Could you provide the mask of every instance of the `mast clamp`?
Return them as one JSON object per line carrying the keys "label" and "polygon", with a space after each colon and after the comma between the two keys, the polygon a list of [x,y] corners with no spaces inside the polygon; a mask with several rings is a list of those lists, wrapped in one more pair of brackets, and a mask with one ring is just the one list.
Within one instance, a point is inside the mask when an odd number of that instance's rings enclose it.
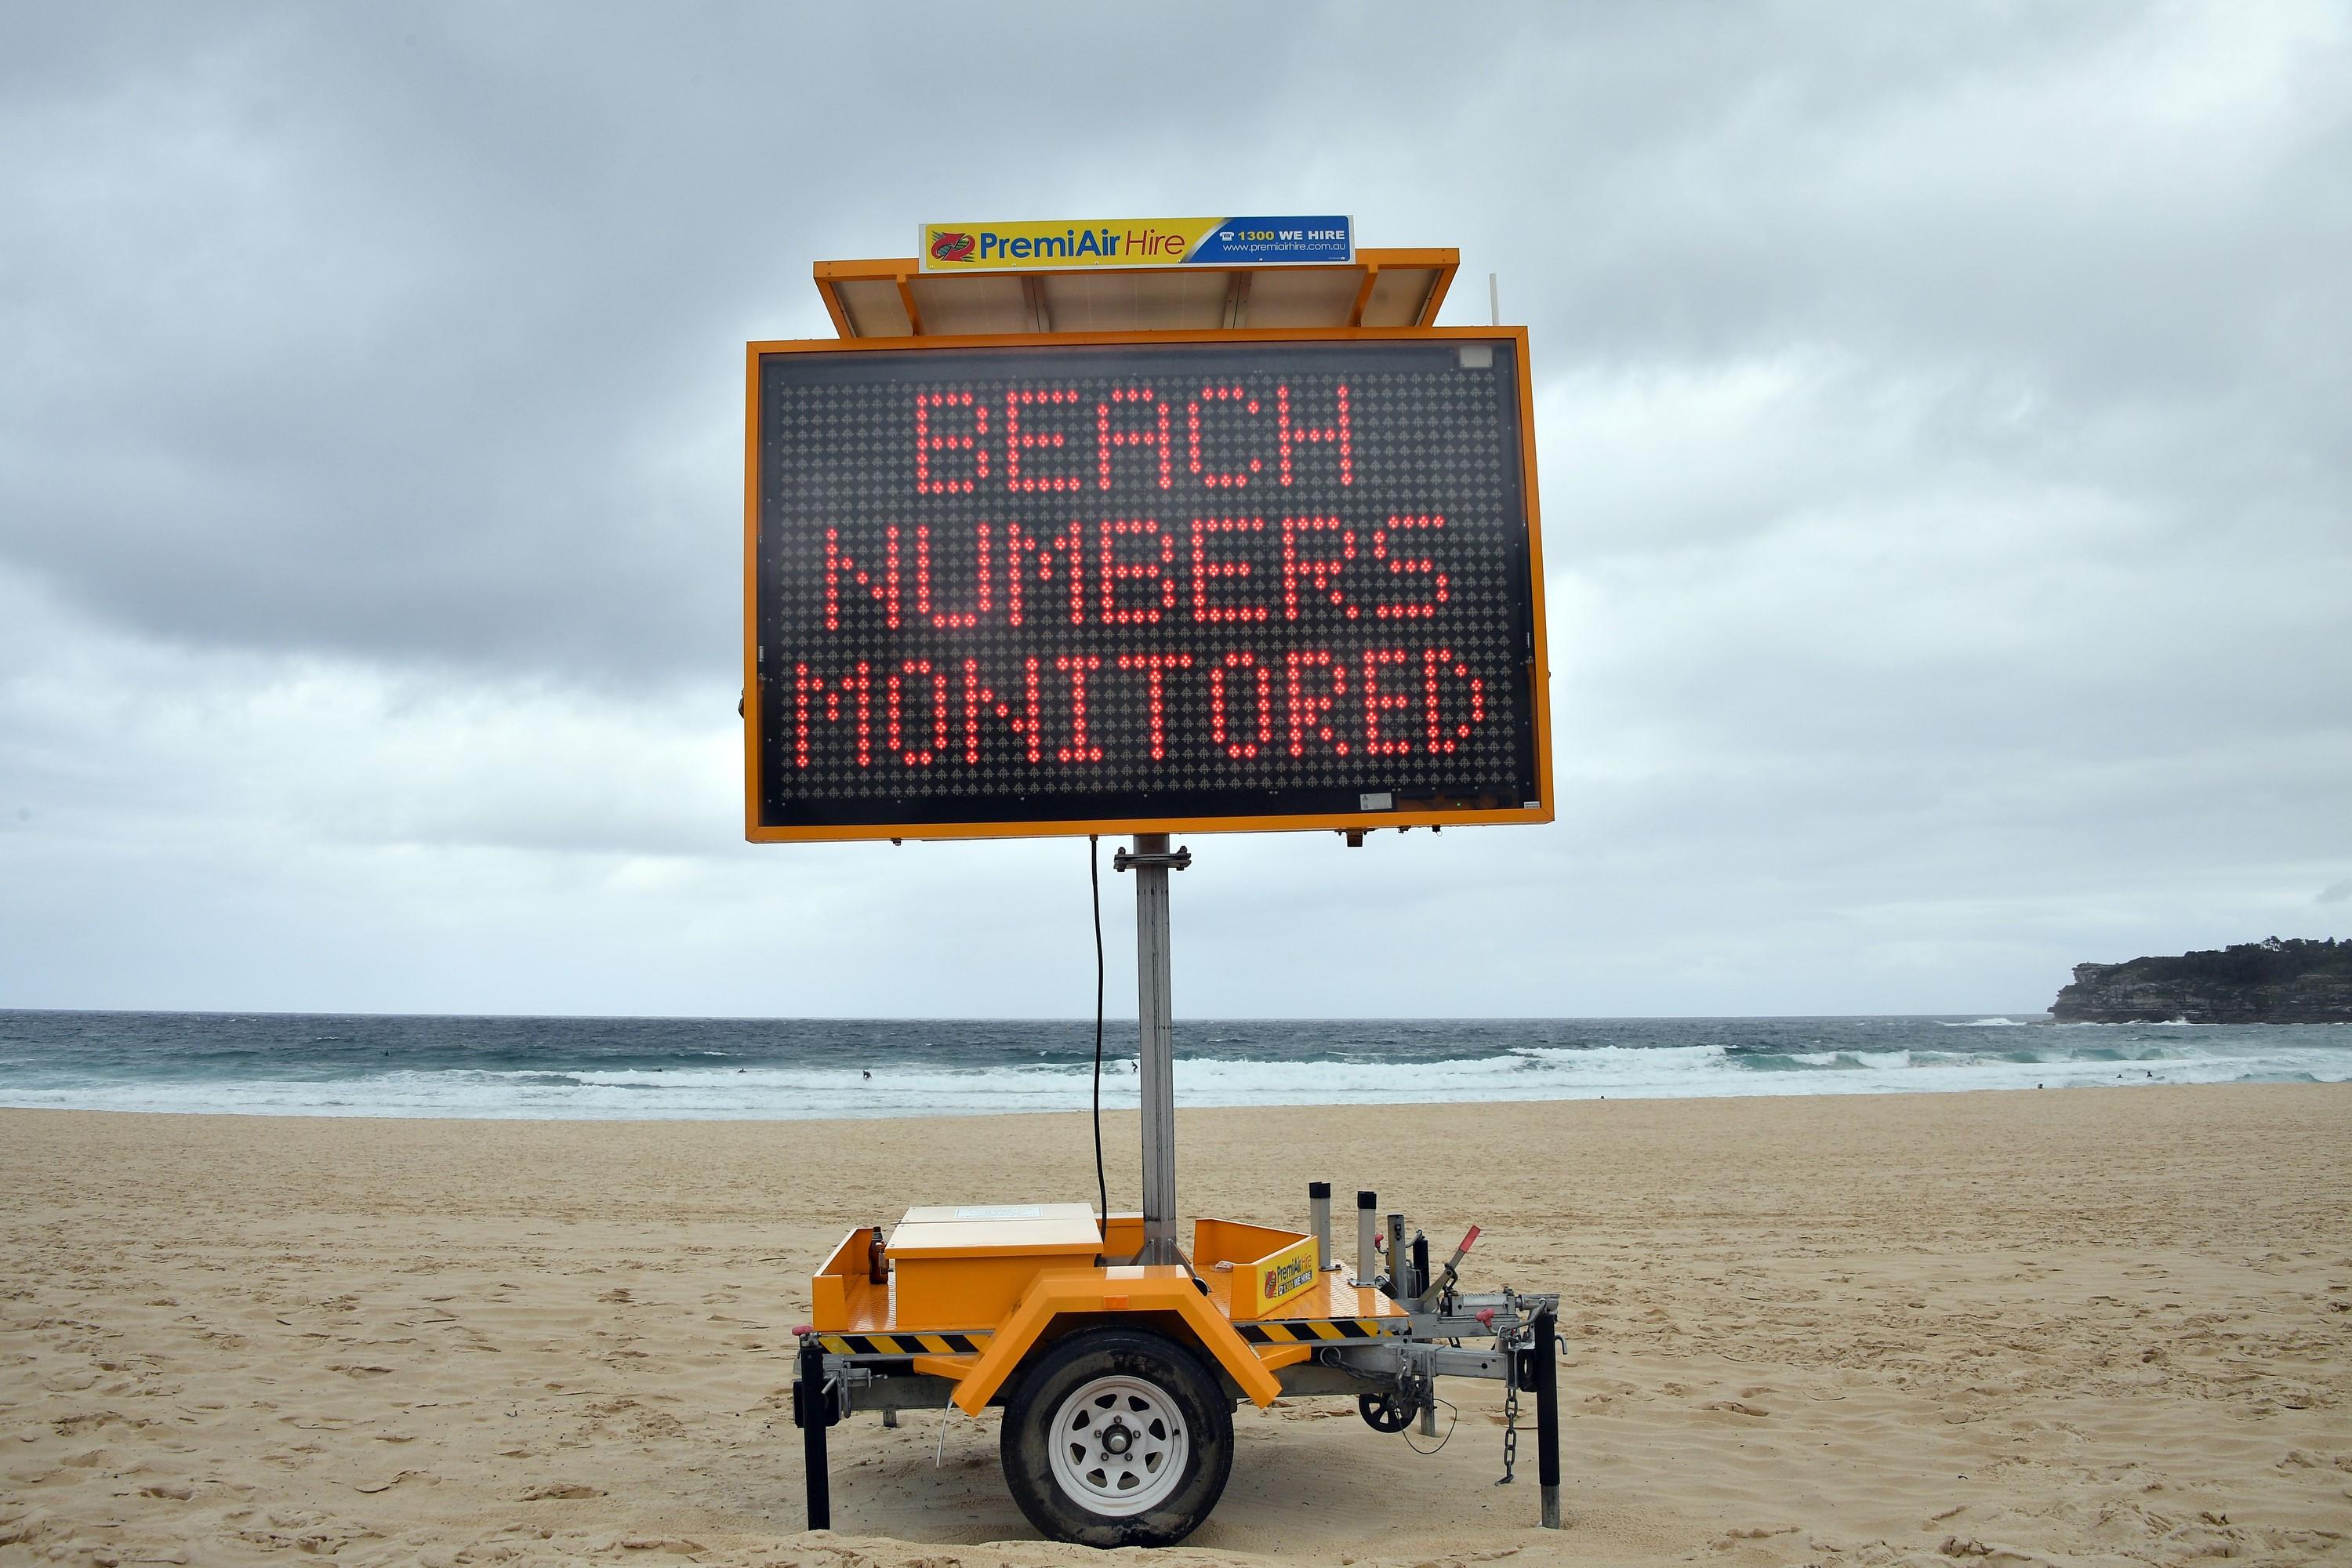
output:
{"label": "mast clamp", "polygon": [[1114,872],[1122,872],[1134,868],[1160,868],[1178,870],[1189,868],[1192,859],[1189,847],[1180,847],[1171,852],[1134,853],[1123,848],[1115,851],[1113,864]]}

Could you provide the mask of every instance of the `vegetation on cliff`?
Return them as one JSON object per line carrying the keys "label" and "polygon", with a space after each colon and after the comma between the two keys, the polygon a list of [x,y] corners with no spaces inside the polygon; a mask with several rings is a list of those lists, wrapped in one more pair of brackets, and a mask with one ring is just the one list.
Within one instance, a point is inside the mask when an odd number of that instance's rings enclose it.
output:
{"label": "vegetation on cliff", "polygon": [[2073,983],[2063,988],[2051,1010],[2056,1021],[2109,1023],[2188,1021],[2193,1023],[2276,1023],[2352,1022],[2352,942],[2274,938],[2170,957],[2142,957],[2120,963],[2084,963],[2074,966]]}

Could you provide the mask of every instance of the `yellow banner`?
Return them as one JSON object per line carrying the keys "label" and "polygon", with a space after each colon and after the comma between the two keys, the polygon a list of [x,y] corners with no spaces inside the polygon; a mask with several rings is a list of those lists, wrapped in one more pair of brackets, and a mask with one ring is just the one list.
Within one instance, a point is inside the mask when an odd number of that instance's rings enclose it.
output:
{"label": "yellow banner", "polygon": [[1307,1290],[1317,1279],[1319,1259],[1316,1241],[1310,1237],[1255,1262],[1235,1264],[1234,1316],[1261,1316],[1280,1303]]}
{"label": "yellow banner", "polygon": [[1147,268],[1194,265],[1230,266],[1335,265],[1354,260],[1352,220],[1343,215],[925,224],[919,231],[919,266],[925,272]]}

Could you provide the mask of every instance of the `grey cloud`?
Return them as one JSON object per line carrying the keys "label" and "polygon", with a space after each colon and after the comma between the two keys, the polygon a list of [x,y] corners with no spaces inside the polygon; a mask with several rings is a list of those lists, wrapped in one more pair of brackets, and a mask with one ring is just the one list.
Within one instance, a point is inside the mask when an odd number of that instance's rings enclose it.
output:
{"label": "grey cloud", "polygon": [[2077,958],[2242,941],[2340,903],[2352,763],[2351,453],[2352,24],[2342,6],[1494,7],[1433,29],[1425,8],[1195,8],[1172,30],[1110,8],[133,7],[28,12],[0,65],[0,1001],[716,1011],[1073,1012],[1092,995],[1074,845],[751,849],[740,844],[733,750],[742,340],[825,333],[809,262],[901,250],[923,216],[1344,207],[1370,244],[1459,244],[1466,268],[1447,320],[1484,321],[1486,270],[1535,335],[1562,820],[1538,831],[1215,840],[1179,889],[1188,1013],[1732,1012],[2038,1006]]}
{"label": "grey cloud", "polygon": [[[0,213],[16,258],[3,310],[34,372],[13,382],[1,458],[19,520],[0,549],[105,614],[194,642],[451,658],[626,681],[706,663],[729,639],[726,534],[739,489],[729,469],[743,339],[824,329],[806,268],[816,256],[897,249],[931,204],[1034,184],[1037,158],[1084,110],[1097,162],[1129,168],[1159,161],[1130,128],[1181,121],[1106,114],[1072,58],[1102,48],[1129,71],[1162,49],[1109,16],[1075,10],[1035,32],[977,11],[842,26],[814,12],[531,9],[221,10],[200,30],[183,15],[141,52],[115,38],[53,47],[0,130],[0,148],[32,174]],[[968,138],[977,119],[1004,151],[990,168]]]}

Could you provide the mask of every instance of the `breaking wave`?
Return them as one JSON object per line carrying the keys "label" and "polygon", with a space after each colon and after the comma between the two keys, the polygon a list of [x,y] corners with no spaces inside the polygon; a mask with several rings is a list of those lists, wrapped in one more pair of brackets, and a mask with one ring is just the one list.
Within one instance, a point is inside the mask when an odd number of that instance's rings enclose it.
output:
{"label": "breaking wave", "polygon": [[[0,1105],[147,1111],[521,1119],[803,1119],[1078,1110],[1090,1103],[1091,1021],[633,1020],[0,1013]],[[1356,1104],[2059,1089],[2095,1085],[2352,1081],[2352,1030],[2326,1026],[2064,1026],[1989,1016],[1976,1018],[1284,1021],[1179,1021],[1176,1092],[1185,1106]],[[1133,1107],[1132,1024],[1118,1026],[1105,1076],[1105,1104]]]}

